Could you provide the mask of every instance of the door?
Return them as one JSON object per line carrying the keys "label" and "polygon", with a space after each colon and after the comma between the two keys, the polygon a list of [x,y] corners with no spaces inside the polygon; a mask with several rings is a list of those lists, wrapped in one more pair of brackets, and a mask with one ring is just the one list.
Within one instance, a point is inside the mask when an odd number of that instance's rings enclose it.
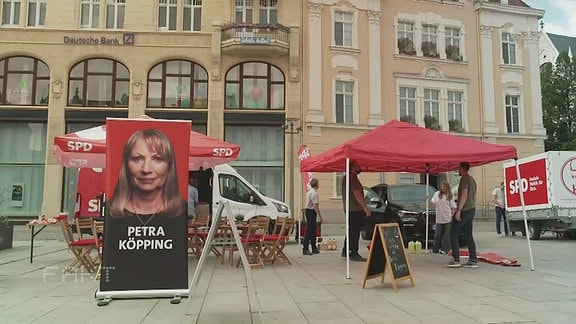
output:
{"label": "door", "polygon": [[218,175],[218,188],[219,199],[215,199],[213,209],[216,210],[219,203],[220,199],[229,203],[234,217],[241,215],[246,219],[258,214],[269,216],[266,212],[266,204],[257,192],[254,190],[241,179],[235,175],[231,174],[222,173]]}

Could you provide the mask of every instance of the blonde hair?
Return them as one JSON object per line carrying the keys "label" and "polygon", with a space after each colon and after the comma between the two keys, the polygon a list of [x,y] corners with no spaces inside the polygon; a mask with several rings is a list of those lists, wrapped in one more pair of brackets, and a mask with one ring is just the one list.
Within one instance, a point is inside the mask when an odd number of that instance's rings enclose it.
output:
{"label": "blonde hair", "polygon": [[132,199],[133,193],[136,189],[133,176],[128,170],[128,165],[132,151],[138,140],[142,139],[150,151],[157,152],[168,165],[167,174],[163,189],[163,205],[167,208],[161,213],[165,213],[169,216],[178,216],[186,212],[186,204],[179,192],[175,155],[172,144],[164,133],[156,129],[138,130],[130,136],[123,149],[122,158],[122,163],[119,174],[118,182],[109,205],[111,217],[122,217],[127,216],[124,210],[126,206]]}
{"label": "blonde hair", "polygon": [[[445,196],[447,200],[452,200],[453,198],[449,183],[446,181],[444,181],[441,183],[439,196],[441,199],[443,195]],[[442,187],[443,185],[446,189],[446,192],[442,192]]]}

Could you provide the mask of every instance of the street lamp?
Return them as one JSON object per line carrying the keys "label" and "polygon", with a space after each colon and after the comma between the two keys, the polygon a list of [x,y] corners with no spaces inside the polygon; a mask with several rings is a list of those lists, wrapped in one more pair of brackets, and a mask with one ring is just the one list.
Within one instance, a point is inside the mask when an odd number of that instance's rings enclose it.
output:
{"label": "street lamp", "polygon": [[291,211],[295,217],[294,202],[294,168],[294,162],[295,158],[294,153],[294,135],[299,134],[303,129],[299,126],[294,125],[299,122],[300,118],[291,117],[285,119],[285,123],[281,126],[284,131],[284,135],[290,135],[289,140],[289,146],[290,150],[289,157],[289,172],[290,182],[289,195],[290,193],[289,203]]}

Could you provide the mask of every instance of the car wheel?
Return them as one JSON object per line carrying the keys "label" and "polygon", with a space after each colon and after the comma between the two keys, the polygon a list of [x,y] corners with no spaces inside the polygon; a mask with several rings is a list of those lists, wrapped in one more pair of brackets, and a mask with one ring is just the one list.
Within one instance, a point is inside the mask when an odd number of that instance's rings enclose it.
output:
{"label": "car wheel", "polygon": [[540,224],[532,223],[530,225],[529,223],[530,238],[534,240],[539,240],[540,238],[542,227]]}

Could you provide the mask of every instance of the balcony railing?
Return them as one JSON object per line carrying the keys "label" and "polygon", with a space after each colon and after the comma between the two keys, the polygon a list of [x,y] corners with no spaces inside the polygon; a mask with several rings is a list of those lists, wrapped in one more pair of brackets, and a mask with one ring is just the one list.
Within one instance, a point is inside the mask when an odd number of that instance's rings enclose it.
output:
{"label": "balcony railing", "polygon": [[263,24],[241,23],[231,23],[221,27],[221,39],[222,43],[227,43],[231,42],[248,45],[265,45],[276,44],[289,46],[290,28],[279,24]]}

